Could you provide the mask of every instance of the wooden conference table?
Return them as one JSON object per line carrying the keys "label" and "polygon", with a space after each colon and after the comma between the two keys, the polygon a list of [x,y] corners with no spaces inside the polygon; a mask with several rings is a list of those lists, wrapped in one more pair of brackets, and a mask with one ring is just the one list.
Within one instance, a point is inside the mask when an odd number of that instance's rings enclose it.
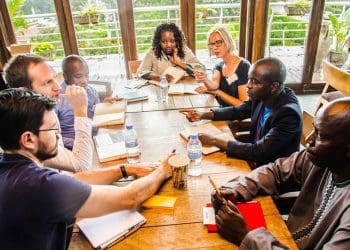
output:
{"label": "wooden conference table", "polygon": [[[170,179],[160,188],[158,194],[162,195],[175,196],[177,199],[174,210],[140,209],[141,213],[146,217],[147,221],[139,230],[112,247],[112,249],[215,249],[238,249],[235,245],[223,239],[217,233],[208,233],[206,226],[202,224],[202,209],[210,200],[211,187],[208,181],[208,174],[220,185],[237,176],[250,172],[248,165],[245,161],[227,157],[222,151],[203,157],[202,165],[203,171],[201,177],[189,177],[187,190],[178,190],[174,188]],[[178,135],[185,124],[190,125],[186,118],[176,110],[127,113],[127,122],[133,124],[138,133],[141,151],[141,161],[154,161],[162,158],[174,148],[180,153],[186,152],[186,142]],[[297,249],[293,240],[275,205],[270,197],[262,197],[257,199],[261,202],[268,228],[274,236],[292,249]],[[69,249],[92,249],[85,238],[75,230],[73,234]],[[225,122],[216,122],[215,125],[224,131],[228,131]],[[122,130],[122,126],[109,129],[101,129],[98,133],[110,132],[117,128]],[[120,162],[110,162],[106,164],[100,165],[95,157],[96,166],[109,166]]]}
{"label": "wooden conference table", "polygon": [[[189,94],[183,95],[169,95],[169,99],[167,103],[162,103],[158,101],[159,97],[159,87],[154,85],[149,84],[139,89],[148,95],[148,100],[136,102],[128,104],[127,112],[140,112],[168,110],[188,108],[197,108],[214,107],[218,107],[219,105],[214,96],[209,94],[203,94],[193,95]],[[113,91],[114,95],[119,95],[119,94],[130,90],[125,87],[127,82],[125,80],[124,82],[114,83],[114,89]],[[193,77],[186,76],[181,79],[181,83],[187,84],[192,84],[196,83]]]}

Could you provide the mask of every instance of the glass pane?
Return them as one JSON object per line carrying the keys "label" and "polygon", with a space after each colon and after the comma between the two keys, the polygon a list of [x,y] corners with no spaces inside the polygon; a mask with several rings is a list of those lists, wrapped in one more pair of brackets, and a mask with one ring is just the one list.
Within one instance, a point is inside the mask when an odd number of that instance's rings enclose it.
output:
{"label": "glass pane", "polygon": [[87,60],[89,65],[90,75],[90,80],[111,80],[111,78],[121,77],[125,77],[125,70],[124,59],[117,5],[117,1],[107,0],[91,0],[87,1],[77,0],[70,0],[74,25],[78,44],[79,54]]}
{"label": "glass pane", "polygon": [[[300,83],[301,81],[307,35],[311,6],[311,1],[289,1],[283,2],[275,0],[271,0],[270,3],[267,36],[265,56],[274,56],[279,58],[287,65],[287,83]],[[322,23],[321,32],[318,45],[318,49],[312,82],[314,83],[323,82],[321,64],[323,59],[327,58],[330,50],[334,41],[334,32],[329,18],[329,14],[333,13],[338,20],[342,12],[343,14],[350,5],[349,1],[334,1],[326,0],[326,5]]]}
{"label": "glass pane", "polygon": [[151,46],[152,42],[153,35],[156,28],[159,24],[169,22],[173,22],[179,26],[180,26],[180,22],[179,17],[180,15],[179,0],[167,0],[153,1],[133,0],[136,38],[137,47],[139,58],[143,58],[145,54]]}
{"label": "glass pane", "polygon": [[12,46],[11,51],[14,53],[27,53],[31,52],[44,57],[49,61],[53,61],[58,58],[62,58],[64,54],[63,46],[53,0],[46,1],[32,0],[6,0],[14,28],[18,46]]}
{"label": "glass pane", "polygon": [[[197,0],[196,3],[196,54],[200,61],[204,63],[208,69],[211,69],[218,63],[219,59],[209,56],[209,51],[207,45],[208,34],[212,28],[219,26],[224,26],[230,31],[233,38],[236,43],[236,47],[238,46],[240,21],[240,0],[229,0],[231,1],[223,0]],[[235,53],[239,53],[236,50]]]}

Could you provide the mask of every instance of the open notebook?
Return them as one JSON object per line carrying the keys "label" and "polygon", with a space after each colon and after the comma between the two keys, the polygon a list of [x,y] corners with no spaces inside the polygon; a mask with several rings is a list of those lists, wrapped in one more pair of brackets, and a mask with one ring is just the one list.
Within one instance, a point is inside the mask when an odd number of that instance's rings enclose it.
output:
{"label": "open notebook", "polygon": [[92,125],[96,127],[103,126],[122,124],[124,124],[125,118],[125,113],[127,104],[127,100],[123,99],[113,103],[98,103],[95,107],[94,115],[92,123]]}
{"label": "open notebook", "polygon": [[124,140],[124,135],[122,130],[111,133],[99,134],[93,137],[94,138],[96,150],[98,158],[101,163],[104,162],[121,159],[127,157],[127,153]]}
{"label": "open notebook", "polygon": [[77,225],[82,233],[88,240],[94,249],[103,249],[118,242],[137,230],[139,228],[147,221],[139,212],[135,211],[124,210],[124,211],[115,212],[107,215],[95,218],[82,219],[77,222]]}
{"label": "open notebook", "polygon": [[190,94],[200,94],[194,89],[196,89],[201,85],[195,84],[191,84],[175,83],[177,84],[173,84],[169,85],[169,95],[173,95]]}
{"label": "open notebook", "polygon": [[[230,135],[222,131],[216,127],[211,123],[204,123],[206,124],[190,126],[185,126],[185,130],[180,131],[180,136],[187,141],[192,132],[193,133],[205,133],[214,136],[218,138],[226,139],[230,140],[234,138]],[[207,155],[221,150],[219,148],[215,146],[202,145],[202,151],[203,155]]]}

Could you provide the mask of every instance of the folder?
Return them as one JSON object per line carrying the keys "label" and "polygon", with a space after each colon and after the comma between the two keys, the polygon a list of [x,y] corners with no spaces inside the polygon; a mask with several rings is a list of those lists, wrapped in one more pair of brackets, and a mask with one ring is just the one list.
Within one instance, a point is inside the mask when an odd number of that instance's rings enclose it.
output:
{"label": "folder", "polygon": [[77,222],[77,225],[81,232],[87,239],[90,243],[94,249],[103,249],[115,244],[125,238],[129,235],[134,232],[142,226],[146,221],[146,220],[141,214],[136,211],[123,210],[116,212],[103,216],[94,218],[82,219]]}
{"label": "folder", "polygon": [[[261,206],[259,201],[251,201],[247,202],[241,202],[235,203],[236,206],[239,211],[242,215],[246,223],[249,230],[252,230],[261,227],[267,228],[265,220]],[[217,232],[217,228],[216,224],[213,221],[209,224],[207,224],[207,228],[209,233],[215,233]],[[214,213],[214,208],[212,208],[212,203],[207,203],[205,210],[203,207],[203,218],[204,216],[204,210],[207,214],[209,212],[208,208],[211,208],[210,212]],[[208,217],[215,218],[213,214]]]}

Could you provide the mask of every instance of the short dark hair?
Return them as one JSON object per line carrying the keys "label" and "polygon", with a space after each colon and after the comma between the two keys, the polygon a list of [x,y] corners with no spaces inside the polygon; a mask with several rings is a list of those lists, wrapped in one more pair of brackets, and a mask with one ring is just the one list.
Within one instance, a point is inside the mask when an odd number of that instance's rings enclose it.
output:
{"label": "short dark hair", "polygon": [[50,111],[55,107],[56,103],[54,99],[33,91],[11,88],[0,92],[0,146],[5,150],[18,150],[20,147],[19,140],[21,135],[26,131],[30,131],[37,134],[39,129],[42,124],[45,111]]}
{"label": "short dark hair", "polygon": [[[71,64],[75,62],[79,62],[84,65],[85,68],[88,72],[89,70],[88,65],[86,61],[81,56],[75,55],[70,55],[63,59],[62,64],[62,70],[65,75],[68,79],[70,79],[73,73],[70,66],[71,66]],[[67,84],[69,84],[68,82]]]}
{"label": "short dark hair", "polygon": [[15,88],[24,87],[28,89],[32,89],[32,78],[31,80],[28,73],[28,69],[31,64],[35,65],[40,63],[45,62],[45,59],[39,56],[32,54],[18,54],[11,58],[6,65],[5,64],[4,71],[5,79],[10,88]]}
{"label": "short dark hair", "polygon": [[264,74],[264,79],[267,83],[271,83],[278,82],[281,88],[283,86],[286,78],[286,68],[283,62],[277,58],[273,57],[266,57],[268,58],[264,58],[257,60],[254,64],[256,65],[254,66],[259,66],[263,65],[268,67],[268,70],[266,74]]}
{"label": "short dark hair", "polygon": [[161,59],[162,54],[161,41],[161,34],[166,31],[171,32],[174,34],[175,42],[176,42],[177,54],[179,58],[183,59],[185,55],[184,53],[185,39],[183,32],[173,23],[164,23],[160,25],[156,28],[153,38],[152,47],[152,49],[157,59]]}

